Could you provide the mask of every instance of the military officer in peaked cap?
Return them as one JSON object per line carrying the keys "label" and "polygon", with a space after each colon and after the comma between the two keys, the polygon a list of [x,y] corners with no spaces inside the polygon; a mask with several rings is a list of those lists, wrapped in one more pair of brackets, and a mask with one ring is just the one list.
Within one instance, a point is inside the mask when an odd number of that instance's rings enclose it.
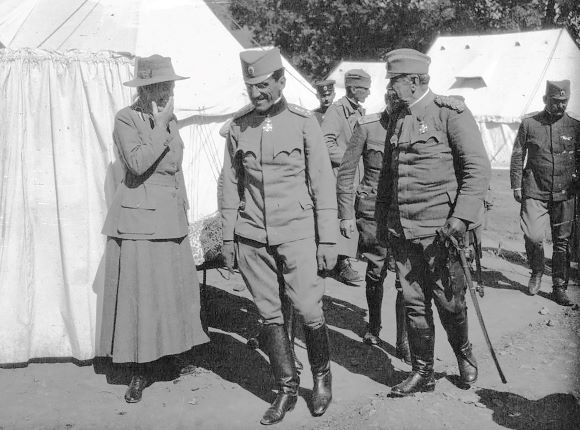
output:
{"label": "military officer in peaked cap", "polygon": [[[333,167],[336,175],[345,152],[347,144],[351,138],[355,124],[366,113],[361,104],[370,95],[371,76],[362,69],[352,69],[345,72],[345,83],[346,95],[331,105],[326,112],[321,125],[325,143],[328,149]],[[358,232],[354,232],[350,238],[340,237],[338,245],[338,259],[335,274],[337,280],[349,285],[356,285],[362,280],[358,272],[354,270],[350,264],[349,257],[357,257]],[[353,180],[358,186],[359,178],[359,171]]]}
{"label": "military officer in peaked cap", "polygon": [[335,96],[335,80],[327,80],[317,81],[314,85],[316,88],[317,94],[320,104],[320,106],[316,109],[313,112],[320,125],[327,110],[332,104],[334,100]]}
{"label": "military officer in peaked cap", "polygon": [[566,111],[570,93],[570,80],[547,81],[544,99],[545,106],[544,110],[523,119],[513,146],[510,170],[510,178],[515,200],[521,204],[520,223],[524,236],[526,253],[532,273],[528,286],[529,295],[534,295],[541,289],[541,280],[544,270],[544,255],[543,242],[548,222],[551,228],[553,245],[552,264],[552,296],[554,301],[565,306],[572,304],[566,292],[568,286],[570,263],[570,243],[575,213],[575,194],[578,188],[578,180],[580,152],[580,121],[571,117]]}
{"label": "military officer in peaked cap", "polygon": [[264,321],[260,344],[268,355],[278,390],[277,397],[261,420],[261,424],[273,424],[283,419],[286,412],[293,409],[297,400],[299,380],[284,323],[281,300],[282,291],[291,300],[298,313],[303,317],[306,346],[313,376],[312,413],[317,417],[325,412],[332,398],[328,334],[322,307],[324,284],[318,273],[333,268],[336,262],[336,245],[338,226],[334,180],[328,153],[323,144],[320,127],[310,111],[286,102],[283,93],[285,78],[279,50],[275,48],[261,51],[243,51],[240,55],[243,74],[251,104],[235,114],[227,138],[223,169],[222,214],[224,255],[228,266],[233,266],[235,255],[244,280]]}
{"label": "military officer in peaked cap", "polygon": [[376,209],[378,239],[392,248],[403,292],[412,365],[412,373],[407,379],[393,388],[391,393],[395,396],[405,396],[418,391],[431,391],[435,388],[434,369],[434,326],[432,304],[434,299],[443,326],[458,362],[461,382],[468,385],[477,380],[477,364],[469,341],[465,297],[466,284],[459,259],[447,247],[452,237],[460,243],[467,243],[467,231],[481,224],[484,197],[488,188],[491,168],[478,128],[470,112],[460,100],[437,96],[430,91],[428,69],[430,57],[411,49],[398,49],[388,53],[386,57],[389,88],[395,92],[400,106],[390,117],[388,126],[384,162],[379,181]]}

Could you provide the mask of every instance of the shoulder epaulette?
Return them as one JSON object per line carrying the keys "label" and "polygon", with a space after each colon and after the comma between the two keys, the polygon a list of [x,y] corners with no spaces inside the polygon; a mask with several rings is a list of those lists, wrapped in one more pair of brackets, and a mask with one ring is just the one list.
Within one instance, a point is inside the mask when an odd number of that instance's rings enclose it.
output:
{"label": "shoulder epaulette", "polygon": [[310,117],[312,114],[312,112],[300,106],[288,103],[287,105],[288,109],[289,110],[294,113],[304,117]]}
{"label": "shoulder epaulette", "polygon": [[453,110],[457,111],[459,113],[463,112],[466,108],[465,104],[462,97],[458,96],[444,96],[436,95],[434,101],[439,107],[446,107]]}
{"label": "shoulder epaulette", "polygon": [[573,119],[577,121],[580,121],[580,115],[575,112],[571,111],[566,111],[566,114]]}
{"label": "shoulder epaulette", "polygon": [[542,112],[540,111],[532,111],[534,112],[527,113],[522,116],[522,119],[531,118]]}
{"label": "shoulder epaulette", "polygon": [[361,125],[379,121],[381,118],[382,114],[380,113],[377,113],[373,114],[365,115],[358,119],[358,123]]}
{"label": "shoulder epaulette", "polygon": [[255,107],[254,106],[254,105],[250,103],[239,110],[235,113],[234,114],[232,119],[234,120],[242,117],[253,111]]}

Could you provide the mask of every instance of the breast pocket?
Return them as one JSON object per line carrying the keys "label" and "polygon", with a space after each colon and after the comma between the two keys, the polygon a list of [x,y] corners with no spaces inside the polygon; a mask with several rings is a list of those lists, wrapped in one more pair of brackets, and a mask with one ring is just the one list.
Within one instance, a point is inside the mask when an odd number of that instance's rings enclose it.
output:
{"label": "breast pocket", "polygon": [[154,234],[156,230],[156,206],[153,200],[149,194],[144,184],[136,188],[129,188],[125,190],[125,194],[121,202],[121,208],[119,217],[118,228],[119,233],[126,234]]}
{"label": "breast pocket", "polygon": [[259,170],[259,161],[258,157],[259,153],[259,148],[256,144],[249,140],[241,140],[239,144],[237,149],[236,158],[238,158],[245,169],[254,170]]}

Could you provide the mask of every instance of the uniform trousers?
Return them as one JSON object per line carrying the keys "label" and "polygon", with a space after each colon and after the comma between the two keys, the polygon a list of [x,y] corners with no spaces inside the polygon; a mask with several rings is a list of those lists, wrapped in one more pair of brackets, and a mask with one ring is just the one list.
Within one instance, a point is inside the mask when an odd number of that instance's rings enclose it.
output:
{"label": "uniform trousers", "polygon": [[306,325],[315,328],[320,327],[324,322],[324,316],[322,308],[322,298],[324,294],[324,280],[318,276],[316,255],[317,247],[314,238],[302,239],[277,245],[269,245],[236,235],[236,251],[239,269],[247,287],[252,295],[257,308],[266,325],[273,324],[283,325],[284,321],[282,310],[281,297],[283,293],[289,298],[295,309],[303,318]]}
{"label": "uniform trousers", "polygon": [[404,298],[408,328],[417,331],[434,331],[432,305],[433,299],[444,327],[449,334],[454,325],[465,320],[466,316],[466,303],[465,299],[466,283],[460,261],[442,245],[438,243],[434,236],[409,240],[392,235],[389,239],[392,248]]}
{"label": "uniform trousers", "polygon": [[[524,198],[521,203],[520,220],[520,225],[523,232],[526,244],[526,250],[528,253],[528,259],[531,259],[530,254],[536,251],[543,253],[542,247],[548,225],[550,226],[552,235],[553,249],[552,261],[563,262],[565,267],[569,265],[570,254],[569,249],[572,232],[574,216],[574,198],[561,201],[546,201],[529,198]],[[553,273],[553,277],[561,277],[566,278],[568,274]],[[542,267],[537,267],[538,270],[543,269],[543,260],[541,263]],[[532,270],[537,269],[532,266]]]}

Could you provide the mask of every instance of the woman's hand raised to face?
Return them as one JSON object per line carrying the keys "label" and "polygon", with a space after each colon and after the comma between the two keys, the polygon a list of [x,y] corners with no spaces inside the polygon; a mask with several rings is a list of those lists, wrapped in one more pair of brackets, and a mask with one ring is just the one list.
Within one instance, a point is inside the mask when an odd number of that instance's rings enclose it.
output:
{"label": "woman's hand raised to face", "polygon": [[166,105],[160,111],[155,101],[152,101],[152,111],[154,118],[156,124],[162,127],[166,127],[173,116],[174,106],[174,100],[172,95],[169,99]]}

